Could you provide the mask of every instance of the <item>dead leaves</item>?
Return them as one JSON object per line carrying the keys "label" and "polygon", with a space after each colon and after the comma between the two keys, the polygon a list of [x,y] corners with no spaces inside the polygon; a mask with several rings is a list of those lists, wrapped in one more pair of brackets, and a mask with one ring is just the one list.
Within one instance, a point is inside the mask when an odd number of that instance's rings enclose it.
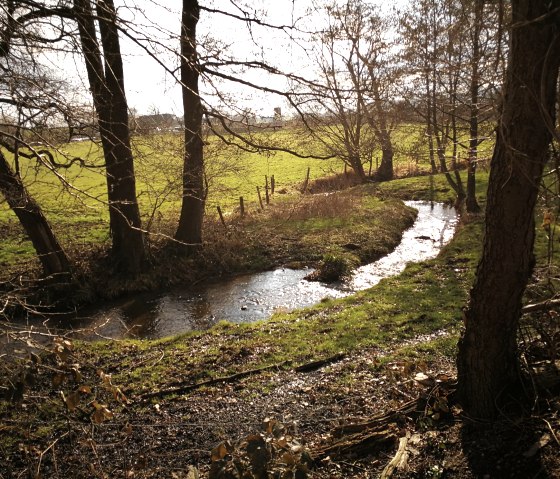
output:
{"label": "dead leaves", "polygon": [[103,404],[98,403],[97,401],[93,401],[92,406],[94,407],[94,411],[90,417],[94,424],[100,424],[104,422],[113,418],[114,416],[113,412],[109,410],[107,406]]}
{"label": "dead leaves", "polygon": [[234,446],[230,441],[225,441],[214,448],[211,453],[212,463],[208,479],[264,479],[270,477],[276,477],[282,479],[305,479],[313,461],[307,450],[292,437],[281,423],[274,419],[268,417],[263,423],[263,432],[250,435]]}
{"label": "dead leaves", "polygon": [[[58,337],[53,340],[51,351],[55,360],[56,368],[50,368],[52,372],[51,383],[53,388],[61,388],[67,384],[75,384],[74,388],[69,392],[63,390],[59,392],[68,412],[72,413],[78,410],[83,414],[87,415],[93,424],[101,424],[114,418],[114,413],[109,407],[107,402],[112,401],[119,403],[127,403],[128,399],[119,387],[113,384],[111,375],[99,369],[95,372],[99,382],[97,386],[91,384],[96,382],[90,377],[88,383],[84,383],[84,374],[81,369],[81,365],[73,361],[73,345],[70,340]],[[84,407],[80,407],[82,403]]]}

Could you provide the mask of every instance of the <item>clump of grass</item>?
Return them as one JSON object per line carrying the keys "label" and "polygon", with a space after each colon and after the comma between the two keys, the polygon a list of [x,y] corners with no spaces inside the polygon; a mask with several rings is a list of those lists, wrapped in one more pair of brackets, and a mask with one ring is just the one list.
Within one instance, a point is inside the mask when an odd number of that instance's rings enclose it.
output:
{"label": "clump of grass", "polygon": [[345,195],[329,192],[329,193],[309,195],[303,196],[298,200],[288,205],[286,202],[270,210],[268,218],[276,220],[305,220],[313,218],[333,218],[343,216],[347,214],[354,208],[358,206],[355,198]]}
{"label": "clump of grass", "polygon": [[[361,184],[362,182],[356,174],[352,171],[348,171],[344,173],[340,173],[324,177],[318,178],[309,183],[306,191],[314,194],[319,193],[343,190]],[[303,190],[303,184],[301,188]]]}
{"label": "clump of grass", "polygon": [[319,281],[329,283],[343,280],[351,276],[354,264],[345,257],[331,254],[325,254],[317,269],[310,274],[306,276],[306,279],[314,281]]}

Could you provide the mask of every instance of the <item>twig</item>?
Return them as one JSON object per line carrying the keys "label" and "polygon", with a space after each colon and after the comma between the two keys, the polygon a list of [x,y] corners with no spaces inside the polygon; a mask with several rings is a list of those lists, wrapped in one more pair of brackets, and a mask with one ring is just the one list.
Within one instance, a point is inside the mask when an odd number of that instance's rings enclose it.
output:
{"label": "twig", "polygon": [[560,446],[560,442],[558,438],[551,425],[546,419],[542,418],[542,419],[547,425],[558,446]]}
{"label": "twig", "polygon": [[43,458],[46,453],[55,446],[58,441],[63,438],[70,433],[68,431],[61,436],[52,442],[45,450],[40,453],[39,461],[37,465],[35,477],[40,477],[40,470]]}

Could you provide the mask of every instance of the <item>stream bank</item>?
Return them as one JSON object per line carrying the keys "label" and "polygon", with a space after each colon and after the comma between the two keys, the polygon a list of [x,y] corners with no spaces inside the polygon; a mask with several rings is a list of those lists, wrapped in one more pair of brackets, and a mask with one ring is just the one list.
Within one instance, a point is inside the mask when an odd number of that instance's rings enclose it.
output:
{"label": "stream bank", "polygon": [[303,278],[313,270],[308,268],[295,269],[279,268],[264,272],[237,276],[220,282],[203,284],[186,288],[178,288],[163,294],[143,294],[132,297],[103,309],[85,313],[73,326],[79,329],[94,330],[97,335],[114,338],[137,337],[154,339],[194,330],[208,329],[223,320],[236,323],[252,322],[268,318],[276,312],[285,312],[315,304],[327,298],[341,298],[373,286],[382,279],[402,272],[408,263],[423,261],[435,257],[443,246],[452,239],[457,222],[457,215],[454,209],[443,204],[409,200],[406,205],[418,210],[418,215],[413,225],[403,233],[401,242],[391,253],[376,261],[357,268],[349,281],[329,284],[308,281]]}

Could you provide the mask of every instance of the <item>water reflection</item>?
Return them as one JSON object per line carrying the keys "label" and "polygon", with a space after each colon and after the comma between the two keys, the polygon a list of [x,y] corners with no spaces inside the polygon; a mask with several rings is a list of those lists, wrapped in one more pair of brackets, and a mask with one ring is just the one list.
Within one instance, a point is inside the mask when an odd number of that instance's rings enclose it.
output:
{"label": "water reflection", "polygon": [[117,303],[80,321],[77,326],[96,327],[101,335],[113,337],[136,336],[150,338],[162,337],[186,331],[208,328],[223,319],[234,322],[250,322],[270,317],[276,310],[286,311],[315,304],[325,297],[338,298],[375,285],[383,278],[400,273],[410,261],[421,261],[435,257],[443,245],[452,238],[457,220],[454,209],[438,204],[412,201],[406,203],[419,211],[415,224],[405,232],[401,243],[392,253],[376,262],[358,268],[353,277],[347,284],[326,284],[307,281],[303,279],[312,270],[306,269],[296,270],[282,269],[237,277],[214,284],[209,284],[187,289],[178,289],[162,295],[139,295],[125,302]]}

